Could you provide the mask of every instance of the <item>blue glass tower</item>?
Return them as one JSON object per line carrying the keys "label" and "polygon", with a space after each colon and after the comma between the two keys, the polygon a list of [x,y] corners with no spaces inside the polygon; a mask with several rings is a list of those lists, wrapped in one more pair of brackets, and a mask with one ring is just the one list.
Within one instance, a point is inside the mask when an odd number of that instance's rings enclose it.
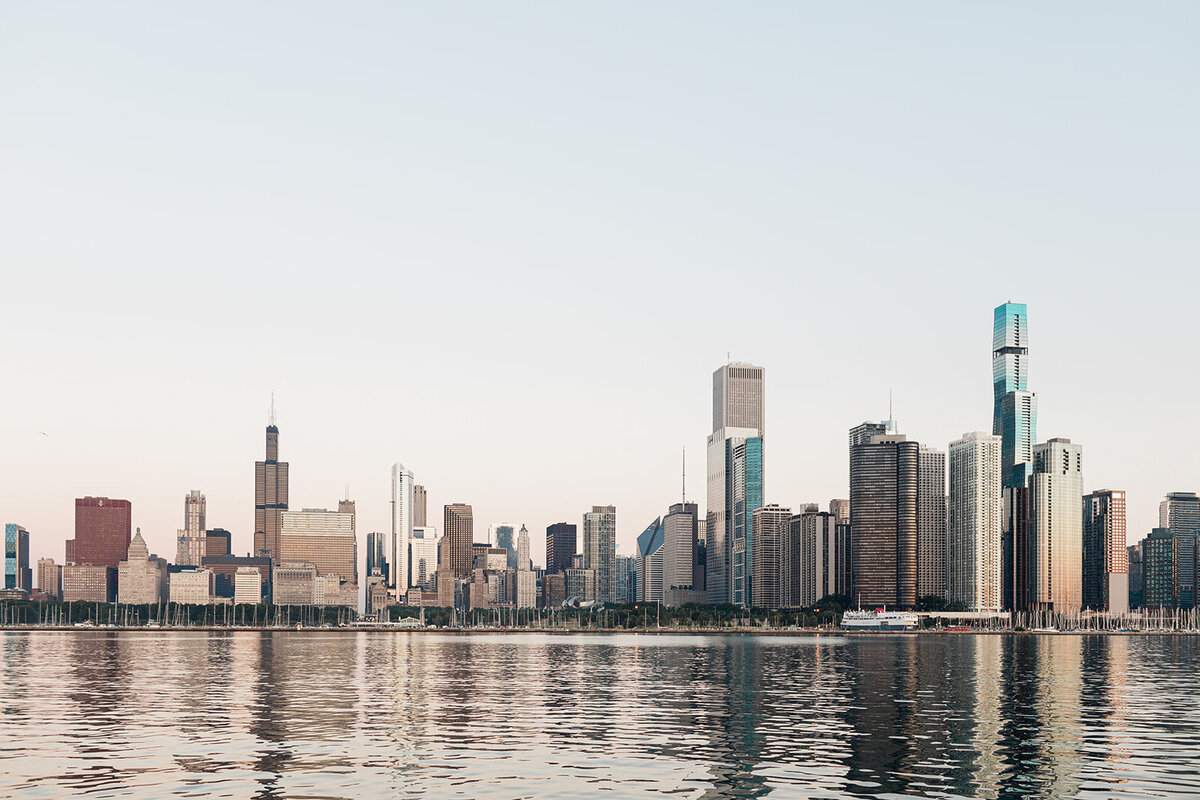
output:
{"label": "blue glass tower", "polygon": [[1026,485],[1036,439],[1036,394],[1027,390],[1028,326],[1026,305],[1008,302],[999,306],[994,310],[993,345],[993,370],[994,404],[993,433],[1002,437],[1002,481],[1005,488]]}
{"label": "blue glass tower", "polygon": [[753,603],[750,571],[754,543],[753,520],[754,511],[763,506],[763,436],[754,436],[745,439],[731,448],[732,500],[730,506],[732,510],[731,521],[732,603],[748,607]]}
{"label": "blue glass tower", "polygon": [[9,522],[5,526],[4,574],[4,589],[22,589],[28,592],[32,591],[32,576],[29,564],[29,534],[22,526]]}

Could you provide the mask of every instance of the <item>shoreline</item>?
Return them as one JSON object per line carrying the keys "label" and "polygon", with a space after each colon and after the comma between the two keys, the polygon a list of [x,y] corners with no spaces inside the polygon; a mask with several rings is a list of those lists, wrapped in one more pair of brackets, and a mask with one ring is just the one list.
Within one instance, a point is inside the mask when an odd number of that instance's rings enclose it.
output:
{"label": "shoreline", "polygon": [[839,629],[682,629],[669,628],[639,629],[505,628],[446,628],[390,626],[296,627],[214,626],[169,627],[125,626],[59,626],[15,625],[0,627],[0,632],[70,632],[75,633],[120,632],[158,633],[223,632],[349,634],[366,633],[389,634],[403,633],[468,635],[479,634],[500,634],[609,635],[631,634],[657,636],[681,635],[690,636],[734,636],[829,637],[928,636],[1156,636],[1200,637],[1200,631],[1170,630],[1125,631],[1085,630],[1052,631],[980,630],[959,631],[927,630],[854,631]]}

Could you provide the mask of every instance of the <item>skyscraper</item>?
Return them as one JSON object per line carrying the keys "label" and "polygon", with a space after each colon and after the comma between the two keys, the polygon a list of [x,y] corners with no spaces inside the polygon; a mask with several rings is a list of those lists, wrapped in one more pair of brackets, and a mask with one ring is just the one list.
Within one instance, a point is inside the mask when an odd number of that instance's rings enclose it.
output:
{"label": "skyscraper", "polygon": [[753,596],[751,572],[754,548],[754,512],[763,505],[763,440],[760,435],[740,440],[727,440],[733,444],[731,477],[732,503],[730,534],[731,601],[735,604],[748,607],[758,602]]}
{"label": "skyscraper", "polygon": [[946,556],[947,580],[947,599],[974,611],[998,611],[1002,608],[1001,583],[1002,474],[1001,469],[1002,440],[999,436],[977,432],[965,434],[949,446],[950,488]]}
{"label": "skyscraper", "polygon": [[525,525],[522,525],[518,533],[515,557],[515,569],[528,571],[531,570],[530,549],[530,544],[528,531]]}
{"label": "skyscraper", "polygon": [[919,450],[918,509],[918,599],[928,596],[946,598],[946,453],[922,445]]}
{"label": "skyscraper", "polygon": [[395,463],[391,470],[391,529],[389,559],[389,580],[397,598],[405,596],[411,583],[409,571],[411,538],[414,525],[414,492],[413,473],[405,468],[403,464]]}
{"label": "skyscraper", "polygon": [[1168,529],[1178,541],[1177,552],[1177,566],[1178,604],[1180,608],[1189,609],[1196,607],[1200,572],[1197,568],[1197,552],[1200,541],[1200,498],[1193,492],[1171,492],[1159,504],[1159,527]]}
{"label": "skyscraper", "polygon": [[1178,549],[1179,541],[1168,528],[1153,528],[1142,544],[1142,608],[1176,608],[1178,604]]}
{"label": "skyscraper", "polygon": [[414,485],[413,489],[414,503],[414,527],[427,527],[427,496],[425,487],[422,485]]}
{"label": "skyscraper", "polygon": [[75,499],[75,534],[73,549],[74,563],[109,567],[114,570],[126,556],[132,533],[131,503],[126,500],[101,497],[85,497]]}
{"label": "skyscraper", "polygon": [[1068,439],[1054,438],[1034,447],[1033,473],[1030,477],[1027,568],[1029,581],[1028,598],[1030,608],[1057,611],[1076,611],[1082,608],[1082,448]]}
{"label": "skyscraper", "polygon": [[549,525],[546,530],[546,573],[551,574],[563,572],[571,567],[571,560],[577,550],[577,529],[574,524],[560,522]]}
{"label": "skyscraper", "polygon": [[701,571],[698,559],[698,507],[696,503],[682,502],[671,505],[663,523],[662,572],[663,600],[667,606],[693,602],[704,602]]}
{"label": "skyscraper", "polygon": [[55,563],[52,558],[39,558],[37,567],[38,577],[37,591],[47,594],[51,600],[61,600],[61,578],[62,566]]}
{"label": "skyscraper", "polygon": [[179,530],[177,536],[177,545],[176,564],[183,566],[200,566],[206,554],[206,498],[199,490],[192,490],[185,497],[185,527]]}
{"label": "skyscraper", "polygon": [[409,567],[410,581],[410,587],[419,588],[426,591],[431,591],[434,587],[435,578],[438,568],[438,553],[440,542],[436,528],[428,526],[420,527],[414,526],[412,539],[410,545],[410,563]]}
{"label": "skyscraper", "polygon": [[853,603],[860,608],[886,607],[908,609],[916,608],[918,581],[918,547],[919,443],[907,441],[904,435],[876,435],[864,442],[850,446],[850,494]]}
{"label": "skyscraper", "polygon": [[33,591],[32,578],[32,572],[29,561],[29,532],[21,526],[14,523],[6,523],[5,528],[4,576],[3,589],[20,589],[28,593]]}
{"label": "skyscraper", "polygon": [[596,571],[597,589],[596,599],[603,603],[613,603],[615,583],[616,531],[616,506],[593,506],[591,512],[583,514],[583,543],[584,569]]}
{"label": "skyscraper", "polygon": [[1036,441],[1036,394],[1027,391],[1028,365],[1028,322],[1026,305],[1008,302],[997,307],[994,311],[992,366],[994,394],[993,434],[1002,436],[1002,478],[1005,488],[1024,483],[1024,466],[1033,462],[1033,448]]}
{"label": "skyscraper", "polygon": [[444,519],[442,549],[442,557],[443,563],[439,564],[439,571],[448,570],[452,576],[459,578],[468,578],[471,574],[473,555],[473,509],[469,504],[454,503],[444,506]]}
{"label": "skyscraper", "polygon": [[372,532],[367,533],[366,571],[368,576],[378,573],[384,580],[384,586],[387,586],[388,567],[386,555],[386,548],[389,537],[382,532]]}
{"label": "skyscraper", "polygon": [[656,517],[636,539],[639,572],[637,582],[637,599],[642,602],[663,602],[663,587],[665,528],[661,517]]}
{"label": "skyscraper", "polygon": [[707,504],[705,520],[705,571],[707,600],[711,603],[743,602],[747,599],[745,547],[752,539],[751,530],[753,507],[743,507],[745,526],[740,532],[741,549],[738,554],[741,581],[737,601],[734,595],[734,492],[747,493],[744,485],[739,489],[734,473],[734,450],[751,437],[759,439],[749,454],[754,460],[756,488],[760,506],[764,474],[762,457],[765,428],[765,371],[763,367],[740,363],[730,363],[720,367],[713,373],[713,431],[707,439]]}
{"label": "skyscraper", "polygon": [[777,609],[783,606],[780,588],[780,581],[785,533],[792,509],[770,504],[754,509],[752,516],[752,525],[754,534],[753,547],[751,552],[749,578],[751,586],[750,597],[755,607]]}
{"label": "skyscraper", "polygon": [[255,463],[255,525],[253,542],[254,553],[278,559],[282,512],[288,509],[288,462],[279,462],[279,431],[275,424],[273,398],[270,419],[266,431],[266,444],[265,459]]}
{"label": "skyscraper", "polygon": [[497,523],[489,526],[488,539],[488,544],[494,547],[505,549],[508,554],[508,568],[515,568],[517,559],[516,548],[516,534],[518,527],[515,523]]}
{"label": "skyscraper", "polygon": [[1126,507],[1125,492],[1118,490],[1098,490],[1083,496],[1083,533],[1082,603],[1084,608],[1122,614],[1129,610],[1129,590],[1128,557],[1126,541]]}
{"label": "skyscraper", "polygon": [[166,568],[159,561],[152,559],[148,549],[138,529],[128,548],[127,558],[119,564],[117,578],[117,599],[119,603],[133,605],[156,604],[166,599],[162,595],[162,588],[165,583]]}
{"label": "skyscraper", "polygon": [[282,562],[311,564],[316,567],[318,576],[337,575],[345,582],[357,585],[357,551],[353,514],[314,508],[306,508],[300,511],[287,511],[282,513],[278,561]]}
{"label": "skyscraper", "polygon": [[810,607],[829,595],[846,595],[844,576],[846,572],[844,563],[849,557],[845,525],[839,524],[833,512],[819,512],[817,504],[806,504],[790,517],[783,533],[780,570],[780,604],[786,608]]}

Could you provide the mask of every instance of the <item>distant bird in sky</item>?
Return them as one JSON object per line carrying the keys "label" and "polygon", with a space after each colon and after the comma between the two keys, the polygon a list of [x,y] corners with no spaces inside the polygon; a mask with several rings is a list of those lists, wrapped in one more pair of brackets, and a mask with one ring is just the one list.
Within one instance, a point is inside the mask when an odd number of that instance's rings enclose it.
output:
{"label": "distant bird in sky", "polygon": [[43,431],[40,432],[40,434],[45,437],[48,437],[48,433]]}

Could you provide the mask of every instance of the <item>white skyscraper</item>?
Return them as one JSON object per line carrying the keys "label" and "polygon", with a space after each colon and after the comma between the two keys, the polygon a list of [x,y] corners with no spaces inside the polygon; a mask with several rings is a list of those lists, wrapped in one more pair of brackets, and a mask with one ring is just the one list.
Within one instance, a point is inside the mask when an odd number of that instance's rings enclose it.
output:
{"label": "white skyscraper", "polygon": [[438,566],[439,539],[437,529],[433,527],[423,526],[414,526],[410,546],[410,575],[409,580],[411,587],[419,587],[424,590],[428,591],[433,589],[434,581]]}
{"label": "white skyscraper", "polygon": [[389,545],[389,583],[397,598],[405,596],[410,585],[410,547],[414,522],[414,474],[400,463],[392,465],[391,476],[391,531]]}
{"label": "white skyscraper", "polygon": [[596,571],[597,589],[597,599],[601,602],[608,603],[613,601],[613,592],[615,588],[616,548],[616,510],[614,506],[593,506],[592,511],[583,515],[583,569]]}
{"label": "white skyscraper", "polygon": [[[707,487],[705,518],[706,563],[705,572],[707,600],[711,603],[728,603],[734,598],[734,536],[735,492],[733,458],[734,450],[749,439],[762,439],[765,428],[765,371],[763,367],[740,363],[731,363],[719,367],[713,374],[713,431],[707,439]],[[753,486],[742,486],[746,504],[740,511],[743,519],[750,520],[755,508],[761,505],[763,472],[762,442],[758,441],[753,449],[758,457],[748,475],[742,477]],[[744,549],[738,551],[745,593],[746,553]]]}
{"label": "white skyscraper", "polygon": [[949,445],[950,487],[946,553],[947,583],[947,600],[963,604],[971,611],[1000,611],[1002,606],[1001,588],[1002,570],[1001,534],[1002,530],[1002,437],[974,431]]}
{"label": "white skyscraper", "polygon": [[944,598],[946,594],[946,453],[921,445],[918,455],[918,510],[917,531],[918,597],[933,596]]}
{"label": "white skyscraper", "polygon": [[522,525],[518,533],[517,538],[516,569],[520,571],[527,571],[531,569],[531,564],[529,552],[530,544],[528,531],[525,525]]}
{"label": "white skyscraper", "polygon": [[1029,600],[1032,608],[1059,611],[1078,611],[1082,606],[1083,523],[1082,518],[1082,448],[1068,439],[1054,438],[1035,447],[1033,469],[1030,482],[1029,517]]}

